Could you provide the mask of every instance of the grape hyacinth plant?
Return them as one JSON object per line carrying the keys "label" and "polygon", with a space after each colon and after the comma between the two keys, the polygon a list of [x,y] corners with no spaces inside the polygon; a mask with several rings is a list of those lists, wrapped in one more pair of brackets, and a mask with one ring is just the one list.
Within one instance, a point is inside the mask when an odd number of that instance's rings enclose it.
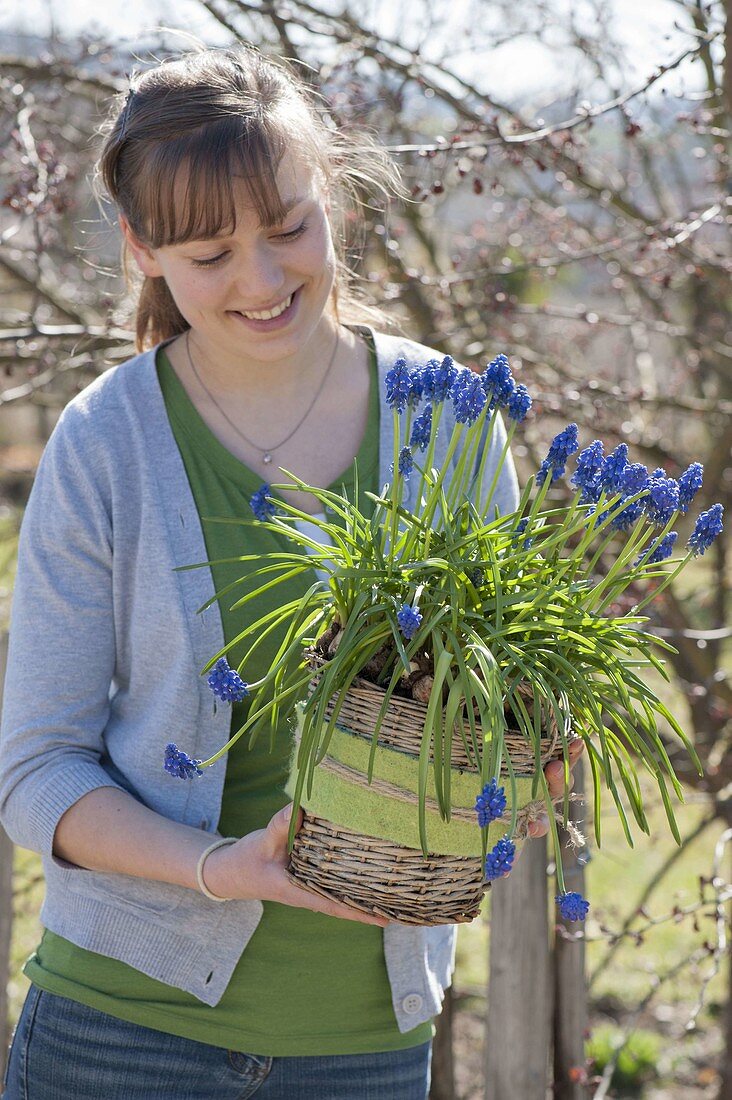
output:
{"label": "grape hyacinth plant", "polygon": [[[218,652],[203,671],[213,692],[225,702],[251,696],[247,720],[210,760],[193,760],[174,745],[166,746],[164,768],[179,779],[199,776],[247,732],[252,743],[262,729],[276,730],[280,714],[299,714],[298,776],[293,802],[298,805],[326,751],[345,690],[369,667],[388,700],[419,686],[426,711],[421,737],[418,807],[420,846],[429,852],[425,807],[429,761],[433,761],[434,795],[444,821],[450,820],[452,743],[457,737],[480,778],[474,817],[482,835],[485,876],[489,882],[511,869],[518,837],[516,779],[505,735],[519,733],[533,749],[532,795],[552,804],[541,762],[542,739],[551,720],[559,735],[567,780],[570,736],[583,738],[593,783],[595,838],[601,844],[601,791],[610,791],[631,847],[628,807],[642,832],[650,832],[637,775],[641,766],[656,780],[674,838],[681,843],[669,793],[684,798],[659,729],[659,720],[680,739],[701,775],[698,755],[679,723],[647,681],[649,668],[668,678],[658,650],[674,651],[670,644],[644,628],[643,607],[658,597],[691,559],[703,554],[722,531],[722,505],[716,503],[697,517],[680,557],[673,556],[682,537],[678,530],[702,484],[702,464],[694,462],[676,479],[631,460],[625,442],[608,453],[599,438],[581,448],[577,424],[571,423],[556,435],[537,473],[526,483],[516,512],[501,516],[492,505],[500,474],[515,432],[531,408],[530,393],[514,380],[506,355],[498,355],[480,374],[456,366],[449,355],[416,369],[399,359],[385,377],[386,397],[394,421],[392,480],[376,495],[367,493],[374,511],[367,517],[348,496],[308,485],[285,471],[290,481],[261,487],[241,525],[258,524],[288,538],[291,548],[257,559],[253,586],[240,605],[295,574],[318,568],[327,578],[312,582],[304,597],[248,625],[235,641],[250,640],[249,657],[266,633],[284,625],[286,633],[269,671],[260,681],[245,683],[247,657],[235,671]],[[561,809],[549,814],[559,889],[556,899],[564,919],[583,920],[589,905],[578,893],[565,890],[557,822],[567,825],[570,796],[567,783]],[[304,514],[277,494],[290,488],[310,493],[323,505],[325,519]],[[435,445],[446,403],[451,403],[455,421],[440,468],[434,467]],[[488,480],[485,465],[499,416],[505,415],[508,429],[496,469]],[[557,499],[555,488],[572,462],[570,498]],[[640,596],[626,614],[612,610],[629,589]],[[506,833],[487,851],[488,829],[497,820]],[[322,544],[295,524],[304,517],[321,530]],[[412,508],[404,506],[405,481],[418,482]],[[313,681],[312,653],[321,656],[319,676]],[[374,734],[369,781],[380,720]],[[325,709],[337,699],[329,722]]]}

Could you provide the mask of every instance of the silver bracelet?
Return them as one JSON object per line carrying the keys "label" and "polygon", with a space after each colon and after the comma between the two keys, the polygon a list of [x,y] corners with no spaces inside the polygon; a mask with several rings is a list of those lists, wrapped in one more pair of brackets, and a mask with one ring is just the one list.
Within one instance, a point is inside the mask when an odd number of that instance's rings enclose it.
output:
{"label": "silver bracelet", "polygon": [[203,878],[203,870],[206,859],[216,849],[236,843],[239,838],[219,838],[207,848],[203,852],[199,858],[196,869],[196,880],[199,888],[202,893],[211,900],[218,902],[228,901],[233,899],[221,897],[211,892],[206,885]]}

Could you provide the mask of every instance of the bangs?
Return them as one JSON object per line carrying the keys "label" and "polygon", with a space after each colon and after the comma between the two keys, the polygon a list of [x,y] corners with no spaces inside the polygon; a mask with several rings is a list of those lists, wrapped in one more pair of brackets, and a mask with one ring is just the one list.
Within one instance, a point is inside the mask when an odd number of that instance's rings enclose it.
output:
{"label": "bangs", "polygon": [[145,236],[150,246],[155,249],[196,239],[206,239],[233,232],[236,227],[237,194],[241,196],[238,180],[245,184],[248,198],[265,228],[281,224],[289,212],[277,187],[277,172],[287,146],[284,133],[261,120],[236,114],[158,144],[145,162],[145,178],[139,182],[138,191]]}

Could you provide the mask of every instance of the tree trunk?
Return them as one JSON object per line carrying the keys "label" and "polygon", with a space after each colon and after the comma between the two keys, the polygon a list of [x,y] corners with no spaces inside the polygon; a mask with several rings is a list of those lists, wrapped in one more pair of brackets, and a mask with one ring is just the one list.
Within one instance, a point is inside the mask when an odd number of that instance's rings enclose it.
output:
{"label": "tree trunk", "polygon": [[429,1096],[431,1100],[456,1100],[454,1073],[453,1046],[454,995],[452,985],[445,992],[442,1012],[437,1021],[435,1037],[433,1043],[432,1066],[432,1078]]}
{"label": "tree trunk", "polygon": [[[553,960],[554,966],[554,1100],[585,1100],[587,1091],[581,1080],[581,1071],[585,1063],[585,1034],[588,1022],[585,965],[585,940],[581,939],[573,942],[558,931],[555,935]],[[585,894],[585,878],[584,867],[588,857],[588,847],[576,850],[566,846],[569,834],[559,826],[563,869],[567,889]],[[584,802],[570,802],[570,818],[585,834],[589,831]],[[574,792],[584,794],[584,761],[581,756],[574,769]],[[578,922],[565,921],[557,912],[556,923],[558,929],[566,928],[568,933],[576,932]]]}
{"label": "tree trunk", "polygon": [[546,838],[527,841],[510,878],[496,880],[491,891],[489,980],[485,1056],[485,1099],[490,1100],[545,1100],[549,1067],[550,1027],[552,994],[547,909],[547,851]]}

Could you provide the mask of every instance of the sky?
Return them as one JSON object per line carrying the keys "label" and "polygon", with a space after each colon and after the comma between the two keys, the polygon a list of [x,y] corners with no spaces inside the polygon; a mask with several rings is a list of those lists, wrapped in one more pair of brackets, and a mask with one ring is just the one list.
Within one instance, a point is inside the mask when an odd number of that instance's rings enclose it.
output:
{"label": "sky", "polygon": [[[229,41],[228,34],[200,6],[190,0],[107,0],[101,5],[98,0],[0,0],[0,32],[12,30],[35,34],[50,30],[51,20],[65,37],[96,28],[106,32],[113,40],[134,46],[144,32],[157,25],[192,32],[212,45]],[[460,39],[456,37],[455,68],[466,78],[476,80],[485,91],[508,96],[547,89],[558,95],[564,82],[568,91],[578,74],[576,70],[567,71],[566,58],[559,66],[555,50],[525,40],[503,46],[495,53],[491,72],[486,72],[479,54],[468,50],[460,52]],[[680,14],[679,5],[672,0],[606,0],[625,48],[623,86],[645,76],[658,64],[673,57],[690,41],[672,26]],[[395,3],[380,6],[380,29],[397,31],[397,27],[384,27],[383,19],[404,17],[413,9],[418,19],[420,0],[399,0]],[[475,0],[454,0],[451,6],[457,22],[465,24],[465,12],[475,10]],[[554,0],[558,14],[570,4],[581,17],[583,0]],[[374,0],[360,0],[361,11],[368,12],[375,6]],[[490,0],[484,0],[476,9],[490,12]],[[319,0],[325,8],[330,0]]]}

